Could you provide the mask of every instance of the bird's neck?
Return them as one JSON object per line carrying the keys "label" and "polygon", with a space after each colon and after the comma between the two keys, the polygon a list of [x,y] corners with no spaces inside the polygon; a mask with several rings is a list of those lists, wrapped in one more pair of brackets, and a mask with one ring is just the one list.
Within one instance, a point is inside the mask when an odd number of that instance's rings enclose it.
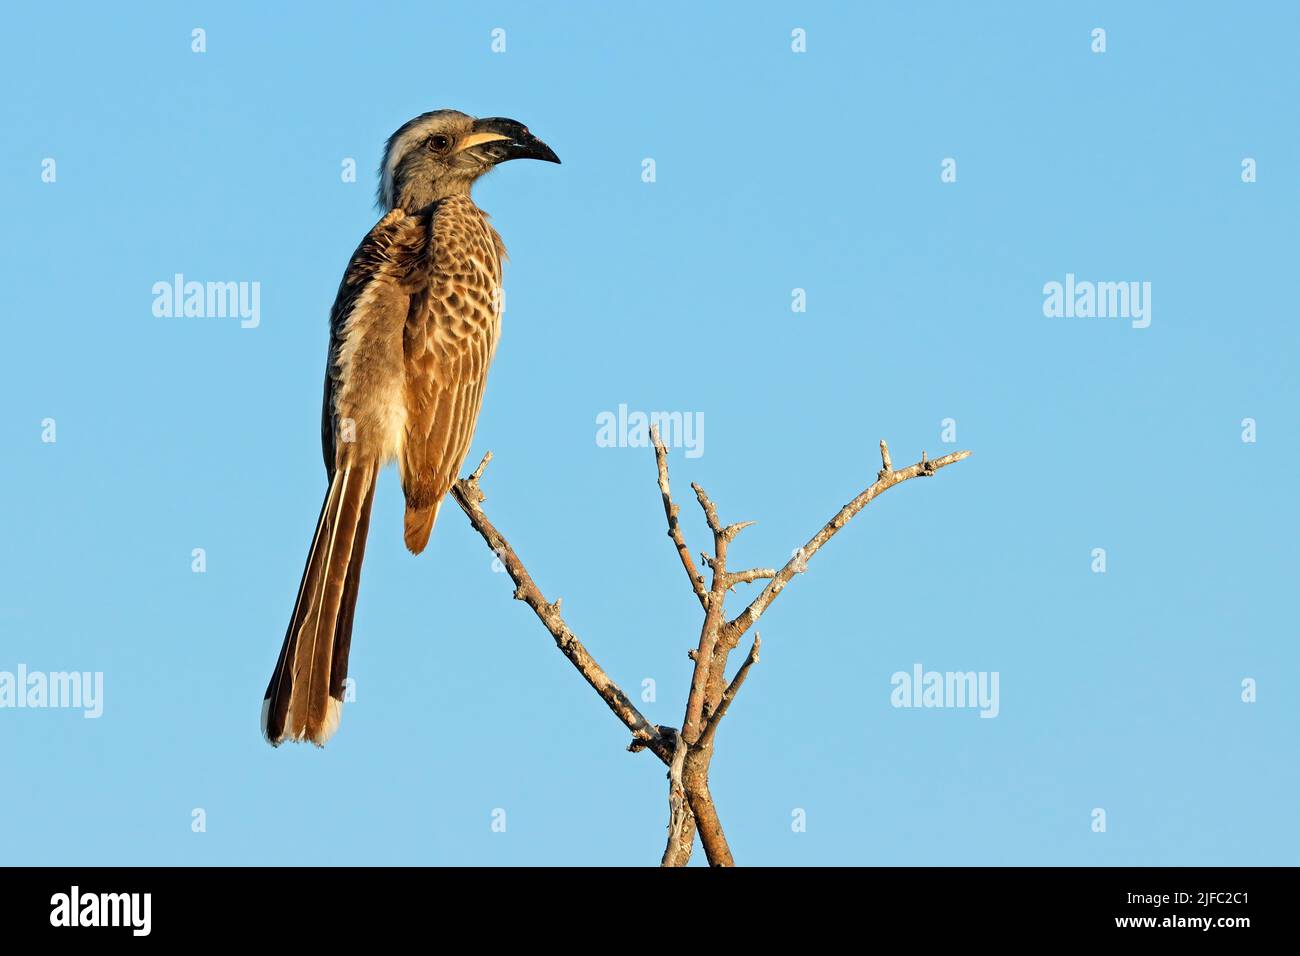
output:
{"label": "bird's neck", "polygon": [[435,203],[450,199],[461,199],[472,202],[471,195],[472,180],[447,179],[436,181],[423,181],[403,184],[398,194],[396,206],[409,211],[424,209]]}

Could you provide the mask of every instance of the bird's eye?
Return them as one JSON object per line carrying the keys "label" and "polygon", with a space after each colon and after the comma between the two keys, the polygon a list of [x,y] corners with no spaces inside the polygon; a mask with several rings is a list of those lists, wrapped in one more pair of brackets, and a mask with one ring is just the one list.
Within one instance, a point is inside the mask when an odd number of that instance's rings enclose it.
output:
{"label": "bird's eye", "polygon": [[429,148],[436,152],[442,152],[446,150],[449,145],[450,141],[446,135],[436,134],[429,138],[428,142]]}

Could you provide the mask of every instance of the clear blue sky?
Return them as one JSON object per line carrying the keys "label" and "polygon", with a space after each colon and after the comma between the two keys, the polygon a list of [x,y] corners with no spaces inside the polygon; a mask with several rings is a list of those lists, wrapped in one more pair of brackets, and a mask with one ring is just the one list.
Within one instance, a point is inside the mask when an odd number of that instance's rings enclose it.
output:
{"label": "clear blue sky", "polygon": [[[266,746],[256,725],[324,488],[318,428],[327,313],[348,256],[373,221],[374,172],[385,136],[413,114],[442,106],[524,120],[564,161],[503,166],[475,192],[509,244],[506,322],[471,460],[491,447],[487,509],[589,648],[630,694],[656,680],[652,720],[679,725],[699,616],[665,534],[650,452],[596,445],[596,416],[619,407],[704,413],[704,455],[670,459],[678,490],[702,482],[727,520],[758,519],[734,549],[743,564],[777,564],[874,476],[882,436],[900,464],[964,446],[971,460],[888,492],[827,547],[762,620],[763,656],[719,734],[713,786],[738,862],[760,864],[1295,864],[1297,853],[1296,432],[1297,12],[1288,4],[1214,10],[1187,4],[796,4],[508,5],[410,4],[343,8],[281,5],[27,6],[8,10],[0,49],[5,345],[0,575],[0,669],[103,671],[105,713],[0,709],[0,863],[635,864],[658,862],[667,814],[662,765],[623,750],[629,737],[562,657],[453,504],[418,560],[403,550],[397,477],[386,471],[375,504],[351,664],[359,695],[327,749]],[[892,708],[890,675],[913,667],[1000,674],[1000,714]],[[1043,316],[1044,283],[1078,279],[1152,283],[1152,323]],[[260,323],[153,316],[153,283],[187,279],[260,282]],[[694,503],[682,500],[693,548],[707,545]],[[1090,52],[1092,28],[1107,29],[1107,52]],[[206,549],[207,573],[191,573],[191,549]],[[207,53],[191,53],[192,28],[206,29]],[[956,419],[957,445],[941,443],[943,419]],[[790,51],[793,28],[807,30],[807,53]],[[1093,548],[1106,548],[1107,573],[1091,572]],[[791,312],[793,288],[806,289],[807,312]],[[192,809],[206,810],[207,832],[191,832]]]}

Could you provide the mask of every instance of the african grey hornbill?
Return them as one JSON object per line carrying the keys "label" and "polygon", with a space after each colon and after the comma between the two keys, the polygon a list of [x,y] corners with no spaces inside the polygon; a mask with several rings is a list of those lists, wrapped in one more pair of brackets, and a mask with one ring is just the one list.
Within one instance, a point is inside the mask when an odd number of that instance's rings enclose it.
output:
{"label": "african grey hornbill", "polygon": [[424,550],[442,501],[469,449],[500,327],[502,240],[469,195],[475,180],[499,163],[521,157],[559,163],[555,153],[517,121],[501,118],[476,119],[452,109],[424,113],[401,126],[387,141],[380,171],[379,205],[387,212],[362,241],[346,269],[330,317],[331,334],[323,399],[322,442],[329,483],[284,643],[263,703],[262,731],[270,743],[308,740],[321,746],[337,728],[340,719],[358,585],[377,473],[386,462],[396,460],[406,501],[404,543],[414,554]]}

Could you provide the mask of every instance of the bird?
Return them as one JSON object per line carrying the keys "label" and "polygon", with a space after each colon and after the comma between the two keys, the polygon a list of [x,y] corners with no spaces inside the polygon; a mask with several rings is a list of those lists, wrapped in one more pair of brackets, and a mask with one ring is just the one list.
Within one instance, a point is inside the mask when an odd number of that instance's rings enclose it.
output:
{"label": "bird", "polygon": [[403,124],[387,139],[380,167],[377,205],[384,213],[355,250],[341,280],[329,318],[330,334],[323,395],[321,435],[328,485],[281,650],[263,701],[261,723],[264,738],[275,747],[288,740],[323,745],[339,728],[360,576],[377,477],[383,465],[395,461],[405,498],[404,543],[414,555],[425,549],[442,503],[469,451],[501,325],[504,243],[487,216],[470,197],[477,179],[504,162],[526,158],[560,164],[556,153],[519,121],[502,117],[478,118],[445,108],[421,114]]}

